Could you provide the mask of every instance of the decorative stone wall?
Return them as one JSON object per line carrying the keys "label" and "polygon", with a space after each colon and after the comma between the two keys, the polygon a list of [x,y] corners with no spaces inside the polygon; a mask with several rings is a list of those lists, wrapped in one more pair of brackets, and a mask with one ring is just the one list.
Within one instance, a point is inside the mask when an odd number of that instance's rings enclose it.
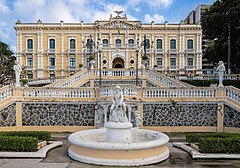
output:
{"label": "decorative stone wall", "polygon": [[240,128],[240,111],[238,111],[227,105],[224,105],[224,118],[223,123],[224,127],[231,127]]}
{"label": "decorative stone wall", "polygon": [[15,126],[16,126],[16,104],[14,104],[16,103],[12,104],[0,110],[0,127]]}
{"label": "decorative stone wall", "polygon": [[174,102],[170,103],[154,103],[150,104],[144,103],[143,108],[143,126],[217,126],[217,103],[195,103],[197,102],[189,103],[177,103]]}
{"label": "decorative stone wall", "polygon": [[85,102],[77,103],[36,103],[32,102],[34,103],[23,103],[22,112],[22,125],[25,126],[94,126],[94,104],[84,103]]}

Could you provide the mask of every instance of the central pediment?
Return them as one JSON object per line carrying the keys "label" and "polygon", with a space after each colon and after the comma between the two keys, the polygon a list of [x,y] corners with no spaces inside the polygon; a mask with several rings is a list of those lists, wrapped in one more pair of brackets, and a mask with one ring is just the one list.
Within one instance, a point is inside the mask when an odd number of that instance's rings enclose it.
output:
{"label": "central pediment", "polygon": [[117,20],[113,20],[115,21],[111,21],[107,23],[101,25],[100,23],[99,28],[106,29],[119,29],[117,28],[124,29],[135,29],[141,27],[141,22],[135,22],[135,24],[133,24],[128,22]]}

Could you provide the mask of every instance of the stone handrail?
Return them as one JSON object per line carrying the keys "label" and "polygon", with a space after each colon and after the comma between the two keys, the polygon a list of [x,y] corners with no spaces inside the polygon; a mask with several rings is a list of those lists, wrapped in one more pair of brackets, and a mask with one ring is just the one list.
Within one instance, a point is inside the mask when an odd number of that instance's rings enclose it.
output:
{"label": "stone handrail", "polygon": [[89,77],[90,73],[90,71],[88,70],[83,70],[81,71],[80,71],[69,77],[60,82],[57,83],[53,85],[50,86],[52,87],[69,87],[75,84],[84,78]]}
{"label": "stone handrail", "polygon": [[238,103],[240,103],[240,89],[236,88],[232,86],[227,86],[226,89],[226,97]]}
{"label": "stone handrail", "polygon": [[190,85],[186,84],[185,84],[170,78],[159,73],[154,71],[148,70],[147,72],[146,70],[146,75],[152,79],[153,80],[164,85],[168,87],[186,87]]}
{"label": "stone handrail", "polygon": [[62,80],[64,78],[62,77],[58,77],[56,78],[44,78],[35,80],[31,79],[27,79],[30,81],[28,81],[28,85],[33,85],[42,84],[46,84],[51,83]]}
{"label": "stone handrail", "polygon": [[166,98],[202,98],[200,97],[204,98],[209,97],[207,98],[214,97],[215,97],[215,89],[213,88],[207,88],[207,87],[205,88],[168,88],[147,88],[143,89],[143,97],[146,98],[161,98],[159,97]]}
{"label": "stone handrail", "polygon": [[23,89],[23,97],[36,98],[51,98],[49,97],[58,98],[95,98],[96,96],[95,90],[94,90],[90,88],[32,88],[28,87]]}
{"label": "stone handrail", "polygon": [[[136,70],[120,69],[110,69],[106,70],[102,69],[101,72],[101,76],[136,76]],[[100,74],[99,70],[94,70],[94,76],[99,76],[99,72]],[[143,75],[142,74],[142,70],[139,70],[138,73],[139,76]]]}
{"label": "stone handrail", "polygon": [[7,99],[8,97],[12,97],[13,95],[13,88],[8,86],[3,86],[5,87],[1,87],[0,90],[0,101]]}
{"label": "stone handrail", "polygon": [[[173,74],[175,75],[166,75],[169,77],[173,79],[184,80],[205,80],[218,79],[219,75],[218,77],[218,74],[207,74],[195,75],[191,76],[181,75],[177,75]],[[240,75],[238,74],[224,74],[223,79],[226,80],[240,80]]]}
{"label": "stone handrail", "polygon": [[[137,96],[138,94],[138,88],[137,86],[121,85],[120,86],[124,96]],[[109,96],[111,97],[115,95],[114,94],[115,86],[108,86],[104,87],[100,87],[99,89],[99,93],[100,97]]]}

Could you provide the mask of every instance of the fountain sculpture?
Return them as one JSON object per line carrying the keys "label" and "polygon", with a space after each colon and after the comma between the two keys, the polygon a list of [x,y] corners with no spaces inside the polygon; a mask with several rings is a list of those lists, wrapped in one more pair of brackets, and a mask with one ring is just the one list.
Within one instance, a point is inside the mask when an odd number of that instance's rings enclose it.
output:
{"label": "fountain sculpture", "polygon": [[105,128],[81,131],[71,134],[68,139],[71,144],[72,144],[68,151],[69,155],[72,159],[87,163],[102,165],[129,166],[135,166],[151,164],[159,162],[164,160],[169,157],[169,151],[167,147],[167,144],[169,140],[168,136],[164,134],[159,132],[135,128],[132,128],[132,123],[130,123],[126,115],[126,105],[123,101],[123,94],[119,86],[116,86],[114,95],[110,109],[109,121],[105,123]]}

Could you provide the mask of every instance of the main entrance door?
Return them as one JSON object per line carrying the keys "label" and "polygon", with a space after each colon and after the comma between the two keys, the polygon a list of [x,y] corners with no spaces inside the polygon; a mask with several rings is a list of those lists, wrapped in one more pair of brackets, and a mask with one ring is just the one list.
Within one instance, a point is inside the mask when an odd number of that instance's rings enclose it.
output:
{"label": "main entrance door", "polygon": [[112,68],[124,68],[124,60],[122,58],[118,57],[114,59],[112,63]]}

